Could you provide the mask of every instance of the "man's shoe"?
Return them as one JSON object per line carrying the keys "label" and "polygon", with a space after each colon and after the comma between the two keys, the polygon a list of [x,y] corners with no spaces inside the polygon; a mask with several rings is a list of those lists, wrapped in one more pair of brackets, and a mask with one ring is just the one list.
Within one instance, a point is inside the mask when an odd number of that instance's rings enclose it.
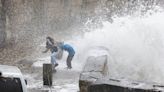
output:
{"label": "man's shoe", "polygon": [[72,67],[68,67],[68,69],[72,69]]}
{"label": "man's shoe", "polygon": [[72,69],[72,67],[67,67],[64,69],[68,69],[66,70]]}
{"label": "man's shoe", "polygon": [[57,65],[59,64],[55,64],[55,67],[59,66]]}

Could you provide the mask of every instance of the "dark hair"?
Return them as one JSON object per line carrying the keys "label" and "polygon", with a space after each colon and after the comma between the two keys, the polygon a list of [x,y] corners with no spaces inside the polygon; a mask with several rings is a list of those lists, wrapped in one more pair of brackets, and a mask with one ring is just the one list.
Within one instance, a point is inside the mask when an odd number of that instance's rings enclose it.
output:
{"label": "dark hair", "polygon": [[50,40],[49,41],[53,44],[49,44],[47,41],[46,44],[47,45],[54,45],[54,39],[48,36],[45,38]]}
{"label": "dark hair", "polygon": [[0,72],[0,76],[2,76],[2,72]]}
{"label": "dark hair", "polygon": [[48,39],[52,41],[54,41],[54,39],[52,37],[48,36],[45,38]]}
{"label": "dark hair", "polygon": [[47,36],[46,39],[51,39],[51,37],[49,36]]}

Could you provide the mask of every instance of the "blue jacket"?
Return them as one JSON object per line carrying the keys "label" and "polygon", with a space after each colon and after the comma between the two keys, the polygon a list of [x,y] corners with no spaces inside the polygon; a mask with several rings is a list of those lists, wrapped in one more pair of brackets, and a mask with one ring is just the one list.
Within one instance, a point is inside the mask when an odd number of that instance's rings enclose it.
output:
{"label": "blue jacket", "polygon": [[63,44],[61,47],[62,49],[68,52],[70,56],[74,56],[75,52],[72,46],[71,46],[67,44]]}

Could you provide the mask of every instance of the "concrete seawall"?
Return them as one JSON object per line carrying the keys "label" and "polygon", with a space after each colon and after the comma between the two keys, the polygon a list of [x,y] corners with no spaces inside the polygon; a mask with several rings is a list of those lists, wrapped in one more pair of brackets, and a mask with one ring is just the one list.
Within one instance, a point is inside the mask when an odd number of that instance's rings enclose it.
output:
{"label": "concrete seawall", "polygon": [[80,92],[164,92],[164,86],[160,84],[156,83],[141,81],[132,80],[124,78],[113,77],[109,76],[110,72],[110,67],[107,65],[111,62],[112,62],[110,58],[109,57],[109,53],[105,53],[107,54],[105,56],[104,52],[102,56],[99,52],[100,52],[100,49],[95,52],[95,53],[99,53],[99,55],[95,56],[89,56],[86,61],[86,63],[84,67],[82,72],[80,73],[79,84]]}

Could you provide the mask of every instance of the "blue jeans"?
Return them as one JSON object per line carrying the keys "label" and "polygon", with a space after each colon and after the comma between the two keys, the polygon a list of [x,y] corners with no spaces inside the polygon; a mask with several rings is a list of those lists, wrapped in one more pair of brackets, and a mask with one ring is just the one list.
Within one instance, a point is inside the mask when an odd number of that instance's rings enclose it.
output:
{"label": "blue jeans", "polygon": [[75,55],[68,55],[66,63],[68,68],[71,69],[72,67],[72,66],[71,62],[74,56]]}
{"label": "blue jeans", "polygon": [[51,55],[51,62],[53,65],[57,64],[56,59],[56,52],[53,52]]}

